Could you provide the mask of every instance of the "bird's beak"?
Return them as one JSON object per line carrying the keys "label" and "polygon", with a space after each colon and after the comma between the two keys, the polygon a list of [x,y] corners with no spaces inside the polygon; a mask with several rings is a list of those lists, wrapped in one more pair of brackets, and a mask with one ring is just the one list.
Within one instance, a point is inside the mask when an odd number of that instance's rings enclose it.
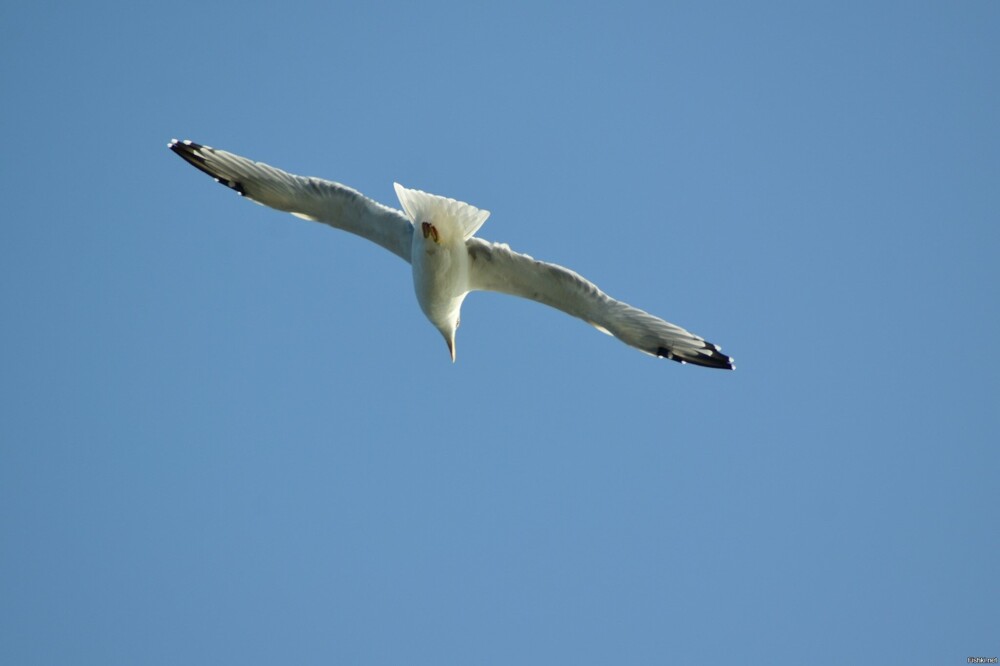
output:
{"label": "bird's beak", "polygon": [[446,340],[449,350],[452,362],[454,363],[456,359],[455,344],[453,337]]}

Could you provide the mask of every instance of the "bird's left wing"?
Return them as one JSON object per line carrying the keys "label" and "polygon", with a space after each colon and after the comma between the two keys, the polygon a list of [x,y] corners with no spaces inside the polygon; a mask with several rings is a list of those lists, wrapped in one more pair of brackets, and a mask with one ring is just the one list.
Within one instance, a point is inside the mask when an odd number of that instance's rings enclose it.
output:
{"label": "bird's left wing", "polygon": [[360,236],[378,244],[409,262],[410,258],[413,229],[410,221],[403,213],[380,204],[341,184],[313,177],[298,176],[260,162],[255,162],[244,157],[189,141],[178,141],[174,139],[168,147],[193,166],[213,177],[217,181],[256,203],[291,213],[299,217],[324,223]]}
{"label": "bird's left wing", "polygon": [[511,250],[507,245],[490,242],[474,237],[465,242],[470,258],[469,280],[471,289],[501,292],[534,300],[584,320],[597,328],[646,353],[680,362],[716,368],[733,369],[733,360],[722,353],[719,347],[684,329],[607,295],[591,282],[565,267],[537,260]]}

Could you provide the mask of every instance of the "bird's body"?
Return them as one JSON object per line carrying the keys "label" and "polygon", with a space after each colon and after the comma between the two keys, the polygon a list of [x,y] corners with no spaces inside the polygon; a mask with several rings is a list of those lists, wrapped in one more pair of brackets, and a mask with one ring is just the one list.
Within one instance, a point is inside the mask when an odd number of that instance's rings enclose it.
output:
{"label": "bird's body", "polygon": [[449,338],[449,331],[457,330],[461,306],[469,290],[469,260],[464,241],[452,239],[435,242],[432,237],[424,238],[422,234],[414,234],[412,254],[412,273],[415,293],[419,304],[425,315],[445,336],[451,352],[454,358],[454,345],[453,332]]}
{"label": "bird's body", "polygon": [[407,189],[395,184],[397,194],[413,220],[421,220],[419,232],[414,228],[411,253],[411,266],[415,292],[419,304],[425,315],[442,333],[448,345],[453,362],[455,358],[455,335],[460,317],[461,306],[469,290],[470,259],[466,244],[465,231],[456,216],[448,210],[448,200],[421,192]]}
{"label": "bird's body", "polygon": [[535,260],[506,246],[474,236],[490,213],[459,201],[394,185],[405,214],[380,204],[341,184],[316,178],[296,176],[270,166],[192,142],[172,140],[168,147],[194,166],[252,201],[310,220],[319,221],[369,239],[411,263],[415,293],[422,311],[442,334],[455,361],[455,337],[463,301],[470,291],[489,290],[524,297],[556,308],[581,319],[647,354],[709,367],[733,369],[733,361],[716,346],[679,327],[608,296],[589,281],[561,266]]}

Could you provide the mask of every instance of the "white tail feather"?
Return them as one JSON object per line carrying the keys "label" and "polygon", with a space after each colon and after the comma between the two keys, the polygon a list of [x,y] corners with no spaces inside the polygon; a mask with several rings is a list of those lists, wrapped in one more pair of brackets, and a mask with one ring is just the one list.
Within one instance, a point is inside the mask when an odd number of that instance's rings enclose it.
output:
{"label": "white tail feather", "polygon": [[446,234],[453,231],[461,234],[463,240],[469,240],[489,217],[490,212],[457,200],[403,187],[399,183],[394,183],[395,191],[404,210],[414,224],[418,225],[424,222],[429,222],[439,227]]}

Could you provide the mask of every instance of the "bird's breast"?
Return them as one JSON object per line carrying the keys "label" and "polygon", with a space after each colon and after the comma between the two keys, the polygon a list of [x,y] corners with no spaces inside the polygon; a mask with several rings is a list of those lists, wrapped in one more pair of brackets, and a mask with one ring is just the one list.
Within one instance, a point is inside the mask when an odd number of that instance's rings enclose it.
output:
{"label": "bird's breast", "polygon": [[423,312],[433,321],[437,320],[445,316],[461,305],[462,300],[468,291],[468,253],[463,243],[459,245],[440,244],[415,234],[411,265],[415,291]]}

